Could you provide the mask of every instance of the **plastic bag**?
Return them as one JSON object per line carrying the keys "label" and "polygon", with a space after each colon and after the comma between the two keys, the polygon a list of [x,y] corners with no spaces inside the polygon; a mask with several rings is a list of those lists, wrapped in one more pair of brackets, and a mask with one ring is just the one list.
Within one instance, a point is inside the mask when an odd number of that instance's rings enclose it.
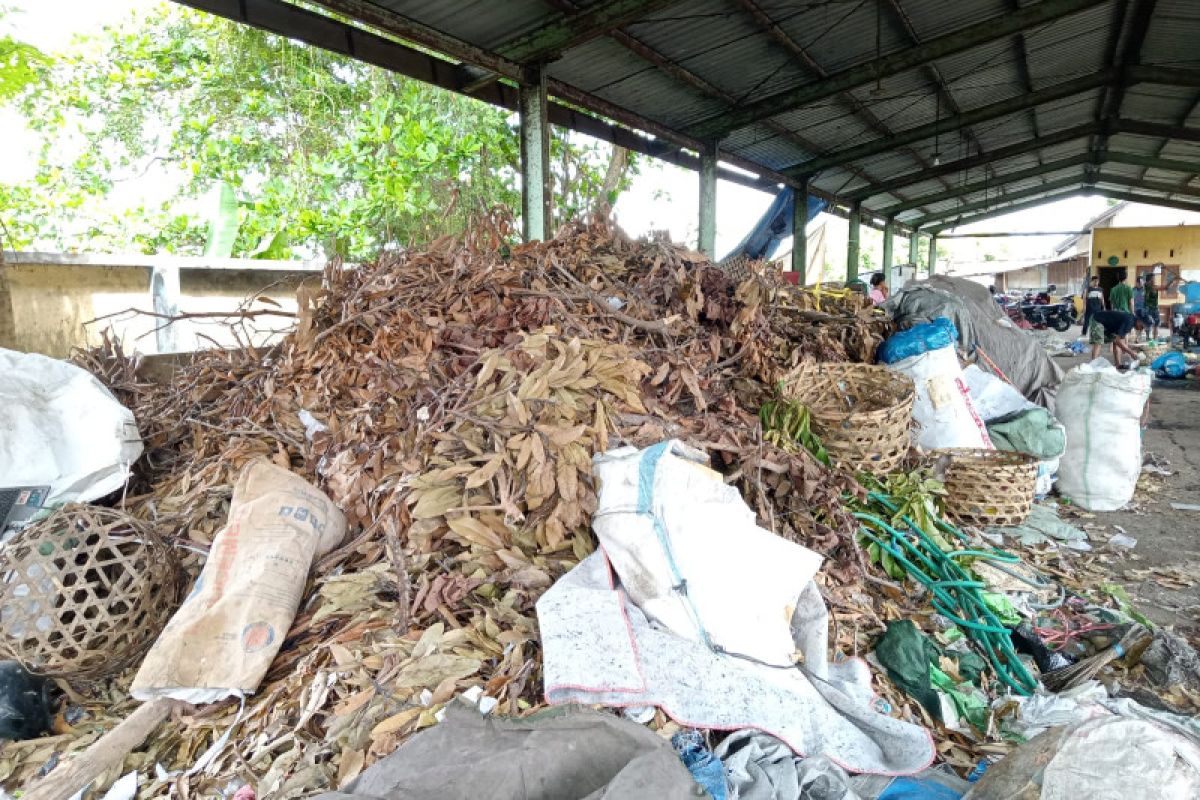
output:
{"label": "plastic bag", "polygon": [[917,438],[918,444],[927,449],[952,448],[992,448],[985,424],[974,407],[953,345],[929,351],[888,365],[892,369],[907,375],[913,379],[916,389],[913,416],[919,427]]}
{"label": "plastic bag", "polygon": [[40,355],[0,349],[0,454],[0,486],[51,486],[49,495],[41,505],[53,507],[72,501],[85,502],[102,497],[125,486],[131,467],[144,449],[132,414],[91,373],[66,362]]}
{"label": "plastic bag", "polygon": [[1183,378],[1188,373],[1188,366],[1185,356],[1180,351],[1169,351],[1161,355],[1152,362],[1150,366],[1159,376],[1175,379]]}
{"label": "plastic bag", "polygon": [[940,317],[930,322],[916,325],[906,330],[895,333],[881,344],[877,352],[877,360],[883,364],[889,364],[919,355],[932,350],[956,346],[958,333],[952,321],[945,317]]}
{"label": "plastic bag", "polygon": [[1132,498],[1142,466],[1141,439],[1141,415],[1151,391],[1151,375],[1146,369],[1121,373],[1105,360],[1098,359],[1069,371],[1059,388],[1057,414],[1067,433],[1067,448],[1060,461],[1058,487],[1061,493],[1083,508],[1093,511],[1111,511],[1122,507]]}

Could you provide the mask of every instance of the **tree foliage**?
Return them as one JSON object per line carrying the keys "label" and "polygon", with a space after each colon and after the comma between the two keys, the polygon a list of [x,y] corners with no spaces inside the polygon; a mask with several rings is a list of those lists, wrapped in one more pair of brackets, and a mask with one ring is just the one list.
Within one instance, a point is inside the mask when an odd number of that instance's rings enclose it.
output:
{"label": "tree foliage", "polygon": [[[24,85],[19,101],[29,125],[43,141],[35,177],[25,184],[0,186],[0,199],[10,236],[23,246],[200,254],[210,247],[220,200],[236,199],[236,232],[230,250],[234,255],[272,257],[326,253],[366,259],[380,250],[461,232],[471,217],[498,204],[519,208],[517,119],[506,111],[341,56],[173,4],[166,4],[58,60],[49,81]],[[614,181],[609,174],[609,148],[556,130],[552,146],[558,219],[590,210],[598,196],[626,188],[631,170],[623,167]]]}

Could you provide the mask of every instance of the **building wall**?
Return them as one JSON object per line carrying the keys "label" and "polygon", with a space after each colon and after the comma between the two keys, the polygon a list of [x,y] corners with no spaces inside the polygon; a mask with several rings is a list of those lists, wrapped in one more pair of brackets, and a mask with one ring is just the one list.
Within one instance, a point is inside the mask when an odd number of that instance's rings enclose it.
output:
{"label": "building wall", "polygon": [[[197,259],[129,257],[118,258],[8,252],[0,264],[0,347],[64,358],[73,348],[98,345],[106,331],[123,343],[126,352],[157,353],[162,351],[156,330],[164,321],[133,310],[154,311],[155,305],[151,292],[151,277],[157,267],[177,270],[179,290],[173,301],[178,312],[228,312],[242,307],[248,300],[263,295],[274,303],[252,302],[250,308],[296,312],[295,288],[305,279],[318,279],[317,267],[296,262],[265,262],[250,260],[223,260],[218,263]],[[291,317],[263,316],[237,322],[236,330],[227,319],[192,319],[175,322],[172,351],[181,351],[244,344],[269,344],[292,325]]]}
{"label": "building wall", "polygon": [[[1160,303],[1169,304],[1179,301],[1178,281],[1200,280],[1200,225],[1177,225],[1171,226],[1108,228],[1093,230],[1090,257],[1091,266],[1096,270],[1125,269],[1131,277],[1151,272],[1155,263],[1164,265],[1157,281],[1162,291]],[[1114,255],[1118,261],[1115,266],[1109,263]],[[1112,282],[1102,276],[1102,286]]]}

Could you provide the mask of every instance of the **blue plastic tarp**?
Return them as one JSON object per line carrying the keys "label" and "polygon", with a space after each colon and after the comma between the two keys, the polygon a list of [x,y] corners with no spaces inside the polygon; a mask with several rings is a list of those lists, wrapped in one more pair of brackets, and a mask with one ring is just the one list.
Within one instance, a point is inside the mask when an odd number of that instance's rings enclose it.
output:
{"label": "blue plastic tarp", "polygon": [[[745,237],[723,260],[731,259],[740,255],[752,260],[769,259],[773,257],[782,241],[792,235],[795,194],[793,188],[787,187],[780,192],[762,217]],[[808,201],[806,221],[810,221],[827,206],[826,201],[809,195]]]}

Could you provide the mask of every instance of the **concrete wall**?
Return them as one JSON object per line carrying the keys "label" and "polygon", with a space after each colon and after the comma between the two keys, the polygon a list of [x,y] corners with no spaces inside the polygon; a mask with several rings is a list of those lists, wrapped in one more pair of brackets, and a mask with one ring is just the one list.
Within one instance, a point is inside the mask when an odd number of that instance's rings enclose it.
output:
{"label": "concrete wall", "polygon": [[[182,320],[157,333],[164,320],[127,312],[131,309],[150,311],[171,307],[180,312],[234,311],[248,299],[263,294],[279,305],[253,302],[251,308],[274,308],[296,312],[295,289],[303,280],[319,280],[321,265],[302,262],[131,256],[85,256],[62,254],[4,252],[0,270],[0,347],[63,357],[74,347],[98,344],[105,329],[122,342],[127,352],[157,353],[250,343],[258,345],[272,342],[293,323],[288,317],[262,317],[238,322],[236,331],[223,319]],[[156,302],[150,287],[155,273],[167,278]]]}
{"label": "concrete wall", "polygon": [[[1164,306],[1170,306],[1182,299],[1177,287],[1180,280],[1187,281],[1200,279],[1200,224],[1095,229],[1092,235],[1090,261],[1093,269],[1104,271],[1114,268],[1109,259],[1115,256],[1117,261],[1115,268],[1127,270],[1132,284],[1133,277],[1153,271],[1153,265],[1160,262],[1163,266],[1157,280],[1161,292],[1160,303]],[[1101,282],[1106,287],[1113,281],[1102,276]]]}

